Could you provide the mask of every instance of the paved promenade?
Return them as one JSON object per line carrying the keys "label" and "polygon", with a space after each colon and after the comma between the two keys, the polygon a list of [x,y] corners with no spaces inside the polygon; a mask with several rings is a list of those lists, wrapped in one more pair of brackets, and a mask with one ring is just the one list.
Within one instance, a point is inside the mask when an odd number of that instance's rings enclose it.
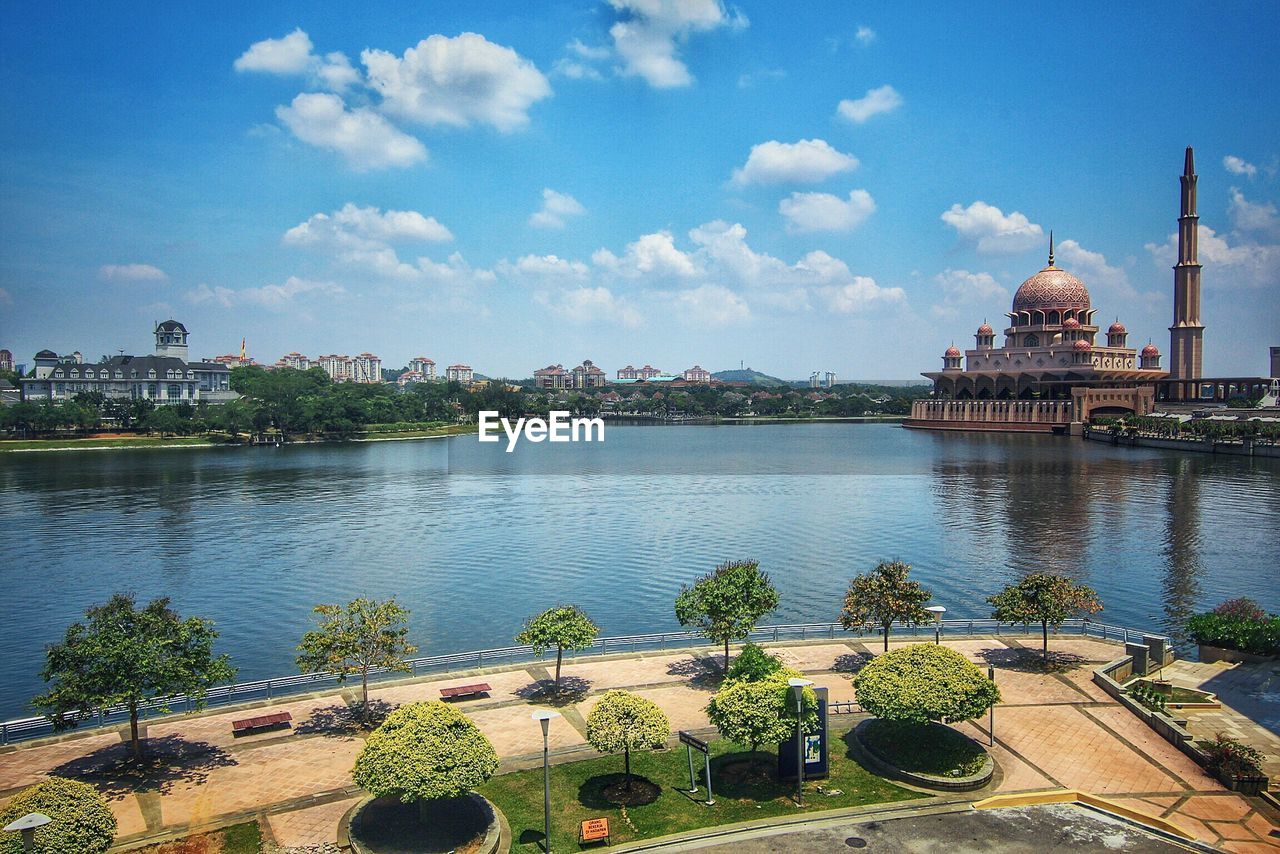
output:
{"label": "paved promenade", "polygon": [[[293,729],[233,737],[230,722],[246,715],[244,709],[149,720],[146,731],[153,766],[142,775],[125,766],[127,730],[94,731],[40,744],[18,746],[0,754],[0,801],[51,773],[92,781],[105,793],[118,819],[121,847],[257,817],[270,841],[285,849],[334,841],[341,816],[361,797],[349,775],[362,741],[351,714],[358,693],[347,690],[254,706],[293,714]],[[1060,669],[1046,675],[1031,663],[1036,652],[1005,636],[947,642],[981,666],[994,666],[1004,702],[996,708],[994,753],[1002,772],[986,794],[1062,787],[1088,791],[1173,821],[1207,843],[1232,852],[1280,851],[1271,821],[1249,800],[1229,792],[1091,683],[1092,668],[1117,656],[1117,645],[1073,637],[1054,638],[1051,647],[1063,659]],[[557,760],[596,755],[584,741],[585,719],[602,691],[625,687],[653,700],[667,713],[675,730],[708,728],[704,709],[718,682],[719,656],[707,649],[620,657],[580,659],[564,666],[564,681],[579,693],[551,723],[550,743]],[[494,743],[505,771],[540,763],[541,732],[529,715],[540,688],[550,682],[549,671],[537,664],[483,672],[491,695],[458,703]],[[852,673],[879,650],[878,641],[841,640],[771,646],[772,651],[830,691],[831,701],[853,700]],[[371,689],[371,700],[384,706],[438,699],[441,686],[476,681],[464,674],[396,684]],[[972,736],[987,743],[986,720],[961,725]]]}

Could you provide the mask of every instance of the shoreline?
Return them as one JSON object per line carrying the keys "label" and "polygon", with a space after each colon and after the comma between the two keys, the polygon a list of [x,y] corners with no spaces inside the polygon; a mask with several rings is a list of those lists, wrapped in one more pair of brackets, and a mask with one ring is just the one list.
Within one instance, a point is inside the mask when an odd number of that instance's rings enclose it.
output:
{"label": "shoreline", "polygon": [[[63,451],[169,450],[221,448],[233,449],[259,447],[250,443],[191,441],[184,439],[161,439],[150,437],[140,437],[136,439],[93,439],[9,440],[27,443],[32,442],[50,442],[50,447],[5,447],[5,441],[0,440],[0,453],[45,453]],[[374,433],[348,439],[302,439],[285,442],[286,445],[337,444],[351,442],[373,442],[447,438],[472,432],[476,429],[474,425],[455,425],[435,431],[408,431],[382,434]],[[64,444],[69,442],[98,444]]]}

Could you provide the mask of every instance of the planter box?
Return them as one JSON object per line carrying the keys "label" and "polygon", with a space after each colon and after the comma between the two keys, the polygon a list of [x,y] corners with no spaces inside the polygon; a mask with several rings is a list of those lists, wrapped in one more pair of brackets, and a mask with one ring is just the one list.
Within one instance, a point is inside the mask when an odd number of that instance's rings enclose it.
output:
{"label": "planter box", "polygon": [[1198,644],[1198,657],[1202,663],[1212,663],[1220,661],[1235,663],[1264,663],[1276,661],[1277,656],[1265,656],[1203,644]]}
{"label": "planter box", "polygon": [[1228,789],[1243,795],[1257,796],[1268,789],[1269,778],[1264,776],[1243,778],[1221,775],[1217,778]]}

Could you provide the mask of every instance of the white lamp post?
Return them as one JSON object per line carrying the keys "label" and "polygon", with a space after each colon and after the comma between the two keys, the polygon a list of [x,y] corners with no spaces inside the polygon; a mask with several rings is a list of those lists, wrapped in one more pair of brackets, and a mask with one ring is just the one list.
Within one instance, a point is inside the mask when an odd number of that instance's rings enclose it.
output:
{"label": "white lamp post", "polygon": [[5,826],[3,830],[9,832],[21,832],[23,843],[23,851],[29,854],[34,851],[34,834],[37,829],[51,823],[51,818],[41,813],[31,813]]}
{"label": "white lamp post", "polygon": [[933,615],[935,623],[935,645],[940,644],[940,628],[942,619],[947,610],[944,606],[938,605],[929,606],[924,609]]}
{"label": "white lamp post", "polygon": [[788,678],[788,684],[793,691],[796,699],[797,721],[796,733],[797,741],[797,770],[796,801],[798,806],[803,806],[803,799],[802,788],[804,777],[804,765],[805,753],[802,727],[803,719],[803,689],[814,684],[812,680],[801,678]]}
{"label": "white lamp post", "polygon": [[544,774],[544,850],[547,854],[551,853],[550,838],[550,796],[549,773],[549,728],[551,720],[561,716],[558,712],[546,709],[539,709],[532,713],[531,718],[539,722],[541,727],[544,744],[543,756]]}

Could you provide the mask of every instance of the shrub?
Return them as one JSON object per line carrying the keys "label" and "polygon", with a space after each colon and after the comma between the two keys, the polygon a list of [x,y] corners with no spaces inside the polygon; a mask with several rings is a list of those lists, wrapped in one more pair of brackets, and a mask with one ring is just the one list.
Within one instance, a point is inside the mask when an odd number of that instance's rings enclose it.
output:
{"label": "shrub", "polygon": [[376,796],[396,795],[404,802],[457,797],[474,790],[487,781],[498,767],[498,759],[493,746],[473,722],[456,709],[439,701],[406,705],[390,714],[384,723],[371,733],[356,761],[353,776],[355,783]]}
{"label": "shrub", "polygon": [[1163,713],[1167,712],[1167,698],[1149,683],[1140,681],[1134,684],[1127,691],[1134,700],[1152,711]]}
{"label": "shrub", "polygon": [[[785,668],[780,668],[772,675],[761,680],[727,681],[712,699],[707,708],[708,718],[724,738],[749,748],[754,753],[764,744],[781,742],[795,733],[796,723],[794,695],[786,679],[799,675],[796,671]],[[812,688],[805,687],[803,695],[804,718],[803,727],[806,732],[817,732],[817,700]]]}
{"label": "shrub", "polygon": [[1224,776],[1239,778],[1261,776],[1261,766],[1264,756],[1254,748],[1222,733],[1217,733],[1214,741],[1204,748],[1210,769]]}
{"label": "shrub", "polygon": [[1236,650],[1257,655],[1280,655],[1280,616],[1261,614],[1260,609],[1251,610],[1249,600],[1236,599],[1225,603],[1213,611],[1194,616],[1188,620],[1187,628],[1195,643]]}
{"label": "shrub", "polygon": [[864,667],[853,680],[857,699],[866,711],[882,719],[920,724],[935,721],[946,723],[968,720],[979,716],[1000,699],[998,687],[960,653],[943,646],[920,644],[882,654]]}
{"label": "shrub", "polygon": [[625,787],[629,790],[631,782],[630,755],[632,750],[653,750],[664,746],[671,731],[670,723],[659,707],[650,700],[616,688],[603,694],[586,720],[586,739],[594,748],[603,753],[624,752]]}
{"label": "shrub", "polygon": [[726,675],[726,681],[743,682],[757,682],[769,679],[784,669],[780,657],[769,653],[755,643],[747,643],[741,650],[738,657],[734,660]]}
{"label": "shrub", "polygon": [[[0,811],[0,828],[32,812],[40,812],[53,820],[35,833],[35,848],[43,854],[96,854],[107,850],[115,836],[116,820],[102,795],[92,785],[59,777],[50,777],[16,794]],[[21,833],[0,833],[0,851],[4,854],[19,854],[23,851]]]}

